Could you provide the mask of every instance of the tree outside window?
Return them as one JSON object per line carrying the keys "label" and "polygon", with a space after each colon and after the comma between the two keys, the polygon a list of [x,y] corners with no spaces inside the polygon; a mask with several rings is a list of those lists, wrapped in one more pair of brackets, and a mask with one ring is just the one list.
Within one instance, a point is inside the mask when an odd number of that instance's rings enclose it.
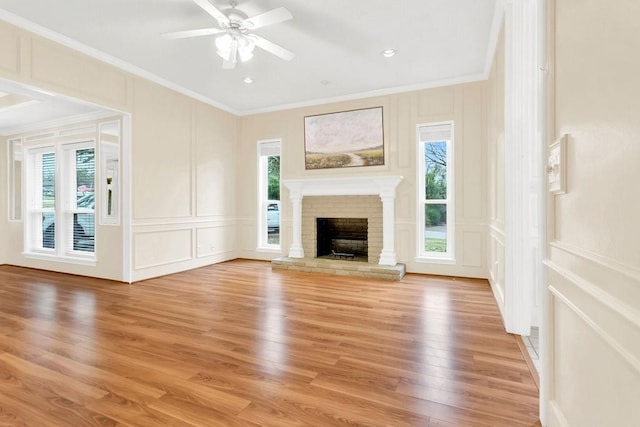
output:
{"label": "tree outside window", "polygon": [[453,231],[452,210],[451,179],[452,173],[451,166],[451,146],[452,126],[451,122],[446,124],[423,125],[418,128],[418,139],[421,163],[419,167],[420,174],[422,206],[419,213],[420,220],[418,256],[442,258],[452,258]]}

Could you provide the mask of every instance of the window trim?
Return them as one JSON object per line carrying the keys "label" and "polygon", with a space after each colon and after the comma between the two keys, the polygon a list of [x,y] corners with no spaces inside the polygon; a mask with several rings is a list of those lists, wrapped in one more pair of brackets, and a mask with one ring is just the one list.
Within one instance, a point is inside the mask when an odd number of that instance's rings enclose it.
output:
{"label": "window trim", "polygon": [[[42,242],[42,222],[33,220],[34,215],[42,215],[45,211],[42,205],[42,201],[40,196],[42,193],[42,181],[33,173],[28,172],[38,169],[41,172],[41,160],[37,159],[46,153],[54,153],[55,157],[55,173],[57,178],[59,171],[59,161],[56,144],[51,143],[23,147],[23,162],[25,182],[24,197],[25,212],[23,212],[24,230],[23,236],[24,240],[24,250],[23,254],[30,254],[49,257],[56,257],[56,248],[52,249],[35,245],[36,240]],[[57,213],[58,207],[58,199],[59,195],[57,191],[58,181],[56,178],[54,194],[56,194],[56,200],[53,211],[54,217]],[[54,244],[57,246],[57,240]]]}
{"label": "window trim", "polygon": [[[282,139],[269,139],[267,140],[259,140],[257,143],[257,189],[257,222],[257,252],[281,253],[282,247],[282,205],[280,200],[271,200],[267,198],[268,194],[267,164],[269,155],[262,155],[262,148],[267,144],[277,144],[280,160],[281,169],[280,170],[280,182],[282,178]],[[279,207],[279,220],[280,238],[278,244],[272,244],[268,243],[268,230],[266,210],[269,204],[277,204]],[[279,188],[282,190],[282,183]]]}
{"label": "window trim", "polygon": [[[69,236],[69,227],[73,227],[73,215],[77,214],[90,213],[94,214],[94,248],[93,252],[75,250],[73,247],[75,242],[60,238],[66,245],[60,248],[64,251],[63,257],[75,259],[95,259],[96,245],[95,232],[97,221],[98,209],[96,209],[97,201],[98,165],[97,143],[95,139],[87,139],[80,141],[61,144],[59,148],[63,152],[64,158],[61,164],[65,166],[64,174],[61,176],[64,189],[62,192],[63,200],[62,212],[65,234]],[[77,174],[76,159],[74,153],[86,149],[93,149],[94,161],[94,207],[92,211],[86,208],[79,208],[77,205],[77,195],[75,191],[70,190],[77,187],[76,178]]]}
{"label": "window trim", "polygon": [[[455,263],[455,185],[455,143],[455,125],[453,120],[439,122],[421,123],[416,126],[417,168],[417,191],[416,195],[417,215],[417,230],[416,254],[415,261],[432,263],[451,264]],[[450,125],[450,138],[445,141],[447,145],[447,199],[426,201],[425,194],[424,143],[439,141],[421,141],[420,130],[424,127]],[[425,232],[425,204],[441,204],[446,203],[447,213],[447,252],[428,252],[424,250]]]}
{"label": "window trim", "polygon": [[[65,237],[70,226],[66,221],[68,216],[78,212],[83,213],[82,209],[78,210],[77,206],[71,207],[75,193],[71,189],[74,185],[76,167],[68,167],[75,151],[90,148],[94,150],[94,195],[96,190],[99,177],[97,141],[96,136],[77,137],[73,139],[65,138],[59,138],[35,144],[26,143],[23,147],[24,205],[26,209],[23,213],[24,225],[24,250],[21,254],[27,258],[85,265],[96,265],[98,242],[96,229],[94,229],[94,252],[87,252],[74,250]],[[46,153],[55,153],[55,192],[56,196],[54,209],[56,229],[55,236],[55,247],[51,249],[38,246],[36,242],[42,240],[41,222],[34,220],[33,216],[43,212],[41,201],[36,193],[38,183],[34,171],[38,168],[37,156]],[[95,218],[98,213],[98,200],[96,199],[93,213]]]}
{"label": "window trim", "polygon": [[[23,138],[11,138],[7,142],[7,157],[8,161],[7,168],[7,180],[8,190],[7,194],[8,200],[7,199],[8,214],[7,218],[9,222],[17,222],[22,223],[25,214],[24,191],[24,175],[25,165],[23,151]],[[17,205],[16,202],[16,195],[19,189],[20,197],[20,217],[17,219],[16,212]],[[21,167],[19,176],[16,176],[15,166],[19,160]],[[16,146],[19,146],[19,151],[16,150]],[[16,184],[19,179],[19,187]]]}

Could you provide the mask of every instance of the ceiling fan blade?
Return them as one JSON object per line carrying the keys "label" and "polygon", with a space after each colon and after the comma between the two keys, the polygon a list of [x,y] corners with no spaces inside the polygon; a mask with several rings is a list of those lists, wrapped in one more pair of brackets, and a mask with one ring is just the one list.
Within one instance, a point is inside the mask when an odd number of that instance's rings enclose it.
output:
{"label": "ceiling fan blade", "polygon": [[204,29],[200,29],[183,31],[173,32],[162,34],[163,37],[167,39],[177,39],[202,36],[217,34],[224,31],[216,28],[206,28]]}
{"label": "ceiling fan blade", "polygon": [[293,59],[295,55],[290,51],[276,44],[256,35],[253,34],[248,37],[252,37],[255,42],[256,46],[260,47],[266,51],[283,59],[289,61]]}
{"label": "ceiling fan blade", "polygon": [[263,13],[247,19],[243,21],[243,25],[250,29],[254,29],[277,23],[279,23],[294,18],[291,14],[285,7],[280,7],[264,13]]}
{"label": "ceiling fan blade", "polygon": [[194,2],[208,13],[221,24],[229,24],[229,18],[220,11],[215,7],[207,0],[193,0]]}

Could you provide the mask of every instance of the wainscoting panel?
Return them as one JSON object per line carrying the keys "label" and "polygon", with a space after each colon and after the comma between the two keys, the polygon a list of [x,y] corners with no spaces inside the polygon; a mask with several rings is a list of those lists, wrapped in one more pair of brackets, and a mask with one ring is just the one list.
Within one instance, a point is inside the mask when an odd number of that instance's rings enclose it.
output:
{"label": "wainscoting panel", "polygon": [[236,138],[237,124],[237,119],[231,118],[227,113],[199,104],[194,109],[194,119],[193,131],[195,136],[193,153],[194,157],[193,162],[195,189],[194,199],[196,204],[195,210],[197,217],[218,216],[228,217],[233,215],[235,202],[235,159],[234,146]]}
{"label": "wainscoting panel", "polygon": [[236,237],[236,226],[233,220],[212,218],[196,220],[192,218],[181,223],[173,221],[169,224],[163,224],[151,221],[142,222],[138,221],[134,225],[134,261],[133,282],[196,268],[237,258],[238,254],[234,249]]}
{"label": "wainscoting panel", "polygon": [[[415,254],[415,249],[411,252],[411,247],[415,248],[415,237],[414,238],[415,230],[415,225],[410,223],[401,223],[403,224],[396,223],[396,246],[398,262],[405,264],[410,261],[413,254]],[[407,244],[414,241],[414,245]],[[403,242],[404,244],[398,244],[398,242]]]}
{"label": "wainscoting panel", "polygon": [[233,251],[233,246],[234,242],[233,235],[233,228],[222,226],[217,226],[213,227],[201,227],[196,229],[196,257],[199,258],[216,255]]}
{"label": "wainscoting panel", "polygon": [[634,425],[632,420],[640,420],[640,407],[637,399],[640,394],[640,309],[639,302],[640,282],[635,271],[603,257],[580,250],[559,242],[553,242],[546,265],[547,283],[553,300],[550,330],[554,331],[550,341],[550,352],[552,371],[552,384],[549,426],[579,425],[605,425],[628,426]]}
{"label": "wainscoting panel", "polygon": [[137,79],[134,87],[135,105],[133,116],[133,124],[137,131],[133,134],[132,156],[133,162],[132,181],[133,220],[140,220],[157,218],[164,219],[192,217],[192,193],[193,185],[192,144],[193,130],[192,115],[193,101],[174,92],[158,90],[156,85]]}
{"label": "wainscoting panel", "polygon": [[461,165],[461,174],[457,174],[456,178],[462,177],[461,186],[457,186],[462,195],[462,204],[456,207],[462,209],[462,217],[467,220],[473,220],[483,218],[486,197],[485,172],[486,145],[482,141],[484,117],[475,110],[476,106],[480,104],[483,98],[482,89],[474,85],[464,87],[465,94],[463,104],[464,119],[461,126],[457,123],[454,134],[454,151],[458,160],[463,160],[456,165]]}
{"label": "wainscoting panel", "polygon": [[[416,259],[416,238],[411,238],[411,256],[407,263],[407,273],[433,274],[440,275],[479,278],[489,278],[487,263],[488,256],[487,231],[487,224],[483,221],[457,221],[455,235],[455,262],[443,262],[439,260],[422,260]],[[404,228],[414,235],[417,227],[413,223],[410,228]],[[396,246],[406,245],[405,241],[397,239]]]}
{"label": "wainscoting panel", "polygon": [[463,232],[462,235],[463,246],[462,265],[466,267],[483,267],[483,259],[485,259],[485,246],[483,243],[483,233],[479,232]]}
{"label": "wainscoting panel", "polygon": [[424,92],[418,96],[418,116],[421,117],[439,115],[451,115],[454,111],[455,103],[453,87],[445,87],[443,88],[433,89],[428,92]]}
{"label": "wainscoting panel", "polygon": [[396,202],[396,213],[398,222],[406,222],[411,220],[415,215],[414,211],[415,209],[415,202],[413,202],[414,197],[407,193],[402,193],[397,196]]}
{"label": "wainscoting panel", "polygon": [[52,42],[37,38],[33,38],[31,42],[31,77],[35,82],[39,82],[77,94],[108,106],[126,107],[128,90],[126,74],[111,66],[105,64]]}
{"label": "wainscoting panel", "polygon": [[20,39],[18,31],[13,27],[4,23],[0,23],[0,70],[6,71],[12,74],[18,74],[20,70]]}
{"label": "wainscoting panel", "polygon": [[502,313],[504,311],[505,295],[504,285],[505,269],[505,256],[504,231],[498,223],[492,223],[489,227],[489,256],[488,261],[489,280],[497,303]]}
{"label": "wainscoting panel", "polygon": [[243,254],[255,252],[256,248],[257,224],[255,218],[244,217],[244,218],[237,218],[237,249]]}
{"label": "wainscoting panel", "polygon": [[134,269],[139,270],[171,263],[186,261],[192,259],[191,241],[192,237],[192,233],[191,229],[179,229],[175,230],[145,231],[134,232]]}
{"label": "wainscoting panel", "polygon": [[[410,125],[411,113],[411,104],[409,98],[405,97],[398,100],[397,117],[398,141],[407,141],[414,140],[416,137],[414,128]],[[398,144],[398,167],[401,169],[409,169],[414,166],[415,146],[414,144]]]}

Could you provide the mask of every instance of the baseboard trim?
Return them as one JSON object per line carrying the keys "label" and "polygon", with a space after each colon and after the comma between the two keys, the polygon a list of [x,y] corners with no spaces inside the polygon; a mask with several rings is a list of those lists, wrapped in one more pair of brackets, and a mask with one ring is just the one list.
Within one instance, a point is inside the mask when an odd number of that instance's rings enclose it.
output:
{"label": "baseboard trim", "polygon": [[524,343],[522,336],[513,334],[515,340],[524,358],[528,368],[533,378],[535,383],[538,390],[540,390],[540,377],[538,372]]}

